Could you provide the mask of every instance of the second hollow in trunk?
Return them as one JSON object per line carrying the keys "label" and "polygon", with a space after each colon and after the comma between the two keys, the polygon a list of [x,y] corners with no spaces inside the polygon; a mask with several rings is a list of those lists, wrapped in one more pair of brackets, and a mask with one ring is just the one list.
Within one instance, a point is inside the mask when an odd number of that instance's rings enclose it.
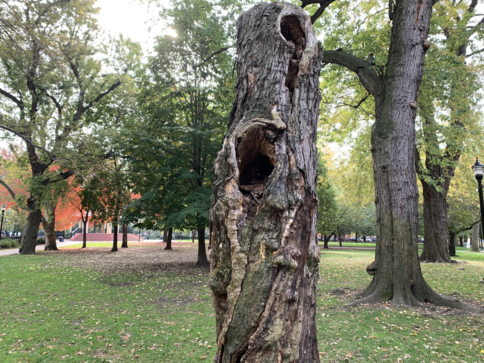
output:
{"label": "second hollow in trunk", "polygon": [[319,79],[322,51],[316,39],[310,19],[302,9],[285,3],[268,3],[255,6],[241,15],[237,23],[237,87],[236,96],[222,150],[215,161],[213,190],[210,215],[211,273],[210,285],[216,314],[217,336],[216,363],[244,362],[319,362],[315,320],[316,304],[316,285],[319,274],[319,248],[316,241],[317,201],[315,187],[317,164],[316,135],[320,100]]}

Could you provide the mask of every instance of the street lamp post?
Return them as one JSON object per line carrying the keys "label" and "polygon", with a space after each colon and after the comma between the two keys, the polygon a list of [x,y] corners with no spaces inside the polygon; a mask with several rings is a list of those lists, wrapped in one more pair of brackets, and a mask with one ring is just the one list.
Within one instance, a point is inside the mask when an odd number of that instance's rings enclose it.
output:
{"label": "street lamp post", "polygon": [[483,164],[479,162],[478,158],[476,158],[476,162],[475,163],[472,167],[473,171],[478,182],[478,189],[480,205],[481,219],[481,227],[484,232],[484,210],[483,189],[482,182],[484,171],[484,166]]}
{"label": "street lamp post", "polygon": [[[0,226],[0,242],[2,238],[3,223],[4,215],[6,209],[6,205],[2,205],[1,210],[2,208],[2,212]],[[0,248],[1,250],[1,246]]]}

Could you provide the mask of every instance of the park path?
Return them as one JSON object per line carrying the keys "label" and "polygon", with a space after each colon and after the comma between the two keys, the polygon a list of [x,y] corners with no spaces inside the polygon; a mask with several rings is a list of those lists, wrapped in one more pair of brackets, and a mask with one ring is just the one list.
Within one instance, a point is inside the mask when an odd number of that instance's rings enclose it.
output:
{"label": "park path", "polygon": [[[0,250],[0,257],[3,256],[14,255],[18,254],[18,248],[13,248],[15,249],[4,249]],[[79,242],[72,242],[66,241],[64,242],[57,242],[57,246],[60,247],[68,246],[70,245],[79,244]],[[36,247],[36,251],[43,251],[44,249],[44,245],[37,245]]]}

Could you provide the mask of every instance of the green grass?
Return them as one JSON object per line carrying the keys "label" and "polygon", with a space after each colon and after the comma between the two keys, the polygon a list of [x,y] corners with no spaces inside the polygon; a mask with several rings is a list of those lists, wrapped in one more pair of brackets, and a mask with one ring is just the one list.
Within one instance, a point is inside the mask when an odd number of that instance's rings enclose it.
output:
{"label": "green grass", "polygon": [[[0,362],[106,362],[110,361],[165,362],[195,362],[212,361],[215,353],[215,320],[210,291],[207,285],[208,271],[181,268],[176,271],[156,271],[140,266],[138,270],[104,274],[88,267],[71,267],[69,260],[82,259],[80,255],[62,259],[53,253],[43,253],[33,256],[9,256],[0,258],[0,306],[2,310],[0,325]],[[373,260],[374,251],[331,251],[322,252],[317,314],[318,338],[322,362],[397,362],[399,358],[407,362],[484,362],[484,323],[481,316],[443,316],[417,310],[395,310],[390,305],[368,306],[348,309],[341,307],[349,301],[349,294],[335,297],[332,288],[362,289],[371,281],[364,268]],[[430,285],[440,293],[449,294],[457,292],[467,299],[484,301],[484,285],[477,282],[484,277],[484,254],[462,252],[458,258],[468,263],[446,265],[422,264],[422,270]]]}

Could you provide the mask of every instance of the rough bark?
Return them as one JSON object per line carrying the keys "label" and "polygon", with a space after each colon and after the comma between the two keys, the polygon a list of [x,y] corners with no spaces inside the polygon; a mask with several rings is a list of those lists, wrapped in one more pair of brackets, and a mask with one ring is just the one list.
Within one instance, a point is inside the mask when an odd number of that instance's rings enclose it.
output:
{"label": "rough bark", "polygon": [[316,225],[317,201],[315,189],[317,166],[316,134],[320,100],[319,79],[322,51],[317,41],[309,18],[301,9],[285,3],[270,3],[256,6],[241,15],[237,23],[238,80],[236,96],[222,150],[217,157],[214,170],[214,186],[210,216],[211,280],[217,327],[217,353],[214,362],[319,362],[315,320],[316,302],[316,285],[318,277],[319,248],[316,242]]}
{"label": "rough bark", "polygon": [[123,237],[121,248],[128,248],[127,228],[127,224],[123,223],[122,227],[123,233]]}
{"label": "rough bark", "polygon": [[[451,261],[447,239],[447,203],[446,199],[448,187],[438,191],[434,185],[428,184],[425,180],[421,180],[423,192],[424,241],[423,250],[420,256],[421,261],[441,263],[450,263]],[[440,177],[445,177],[442,168],[436,165],[430,167],[430,164],[427,168],[431,174],[435,181]],[[450,176],[449,183],[450,185]]]}
{"label": "rough bark", "polygon": [[171,242],[172,243],[173,228],[169,228],[168,231],[166,239],[166,245],[165,250],[172,250]]}
{"label": "rough bark", "polygon": [[45,208],[46,215],[45,218],[42,214],[42,224],[45,234],[45,244],[44,249],[45,251],[52,250],[58,250],[56,243],[55,226],[55,209],[50,202],[47,202]]}
{"label": "rough bark", "polygon": [[479,252],[479,237],[480,223],[479,223],[475,225],[474,225],[472,229],[471,247],[471,251],[474,252]]}

